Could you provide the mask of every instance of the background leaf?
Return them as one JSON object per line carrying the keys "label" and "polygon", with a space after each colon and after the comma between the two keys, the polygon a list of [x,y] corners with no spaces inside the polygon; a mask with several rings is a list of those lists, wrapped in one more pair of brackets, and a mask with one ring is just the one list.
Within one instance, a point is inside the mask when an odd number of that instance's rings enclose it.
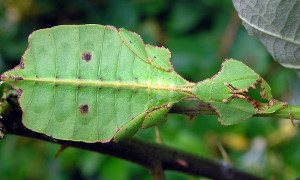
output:
{"label": "background leaf", "polygon": [[300,75],[300,0],[259,0],[255,1],[249,0],[233,0],[233,4],[238,12],[240,17],[243,21],[243,24],[247,30],[250,35],[256,38],[264,44],[272,55],[275,60],[279,62],[282,66],[293,69]]}

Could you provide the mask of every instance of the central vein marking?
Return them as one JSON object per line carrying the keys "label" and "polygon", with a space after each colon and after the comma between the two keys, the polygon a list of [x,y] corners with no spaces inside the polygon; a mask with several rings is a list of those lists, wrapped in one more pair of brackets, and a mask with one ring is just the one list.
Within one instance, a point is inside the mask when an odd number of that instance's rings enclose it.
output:
{"label": "central vein marking", "polygon": [[126,83],[118,81],[119,82],[99,81],[100,80],[94,81],[90,80],[72,79],[54,79],[41,78],[37,79],[31,78],[23,78],[24,81],[32,81],[37,82],[52,83],[50,82],[57,84],[75,84],[78,86],[91,86],[102,87],[106,87],[135,88],[143,88],[148,89],[146,88],[160,90],[179,91],[191,93],[193,92],[191,87],[190,85],[185,87],[177,87],[173,85],[173,84],[169,86],[157,85],[150,85],[149,82],[144,84],[140,84],[132,82],[133,83]]}

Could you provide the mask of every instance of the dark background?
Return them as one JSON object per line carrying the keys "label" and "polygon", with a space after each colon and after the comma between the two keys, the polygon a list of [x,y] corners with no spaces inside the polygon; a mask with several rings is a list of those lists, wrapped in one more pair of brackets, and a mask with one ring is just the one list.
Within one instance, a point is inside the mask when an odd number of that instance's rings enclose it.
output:
{"label": "dark background", "polygon": [[[300,82],[295,72],[282,67],[275,62],[263,46],[256,40],[248,35],[237,16],[230,0],[122,0],[0,0],[0,71],[2,72],[16,66],[27,47],[27,38],[30,33],[38,29],[65,24],[94,24],[111,25],[117,28],[123,27],[140,34],[146,43],[168,47],[172,53],[171,61],[177,72],[190,81],[196,82],[212,76],[218,71],[222,62],[225,58],[232,58],[243,61],[261,75],[270,85],[275,98],[296,105],[300,104],[299,92]],[[198,116],[195,120],[190,120],[185,116],[170,114],[167,123],[159,128],[162,138],[167,145],[203,156],[211,158],[223,159],[217,146],[219,143],[223,146],[235,165],[246,171],[268,178],[275,176],[279,179],[293,179],[300,176],[300,134],[297,128],[293,127],[288,119],[260,118],[251,118],[239,124],[230,126],[223,126],[218,123],[217,116]],[[13,179],[102,179],[150,179],[149,173],[143,168],[128,162],[99,154],[71,148],[66,149],[57,159],[53,159],[60,146],[44,142],[12,136],[7,136],[0,144],[0,180]],[[154,127],[146,130],[140,130],[136,137],[151,141],[155,140]],[[167,172],[167,179],[200,179],[174,172]]]}

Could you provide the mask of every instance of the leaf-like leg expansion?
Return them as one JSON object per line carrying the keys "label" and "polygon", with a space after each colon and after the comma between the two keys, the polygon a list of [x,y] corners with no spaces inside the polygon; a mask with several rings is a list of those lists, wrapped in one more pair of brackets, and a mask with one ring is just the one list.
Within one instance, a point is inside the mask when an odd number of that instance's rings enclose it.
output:
{"label": "leaf-like leg expansion", "polygon": [[288,106],[288,104],[283,102],[281,102],[275,99],[272,99],[270,102],[260,109],[259,109],[258,113],[260,114],[264,114],[273,113],[279,109],[284,108],[282,107]]}
{"label": "leaf-like leg expansion", "polygon": [[245,99],[237,99],[224,104],[226,103],[220,102],[212,102],[211,104],[218,114],[219,122],[224,125],[229,125],[238,123],[241,121],[251,117],[252,116],[256,113],[256,111],[252,104],[250,103]]}
{"label": "leaf-like leg expansion", "polygon": [[289,115],[291,122],[295,128],[297,126],[294,121],[292,117],[292,116],[289,104],[285,102],[281,102],[275,99],[272,99],[270,102],[257,112],[260,114],[266,114],[273,113],[278,110],[284,107],[288,107],[289,113]]}
{"label": "leaf-like leg expansion", "polygon": [[149,59],[152,65],[153,64],[155,66],[163,69],[170,72],[174,70],[170,62],[171,55],[169,50],[163,47],[160,47],[149,45],[146,46],[146,51]]}
{"label": "leaf-like leg expansion", "polygon": [[142,124],[147,114],[148,113],[144,112],[142,113],[129,122],[124,126],[120,129],[114,137],[114,141],[117,142],[127,137],[133,136],[138,130]]}
{"label": "leaf-like leg expansion", "polygon": [[141,127],[145,129],[152,126],[157,126],[161,125],[165,123],[167,119],[167,114],[170,109],[172,105],[164,105],[150,112],[146,117]]}

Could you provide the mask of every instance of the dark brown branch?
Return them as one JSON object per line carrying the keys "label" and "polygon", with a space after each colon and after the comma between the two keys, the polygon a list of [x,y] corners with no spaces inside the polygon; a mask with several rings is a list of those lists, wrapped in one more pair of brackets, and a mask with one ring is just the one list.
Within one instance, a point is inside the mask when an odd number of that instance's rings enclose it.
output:
{"label": "dark brown branch", "polygon": [[178,171],[183,173],[215,179],[221,179],[225,180],[234,179],[243,179],[255,180],[260,178],[254,176],[236,169],[229,164],[197,156],[158,144],[139,140],[138,139],[130,138],[117,143],[112,142],[106,143],[88,143],[69,141],[58,140],[50,138],[42,134],[34,132],[24,127],[21,122],[21,110],[15,110],[6,117],[0,120],[2,122],[5,133],[31,138],[38,139],[58,144],[92,151],[127,160],[140,165],[146,168],[150,169],[151,174],[156,175],[156,179],[163,179],[164,173],[163,175],[162,170],[171,170]]}

